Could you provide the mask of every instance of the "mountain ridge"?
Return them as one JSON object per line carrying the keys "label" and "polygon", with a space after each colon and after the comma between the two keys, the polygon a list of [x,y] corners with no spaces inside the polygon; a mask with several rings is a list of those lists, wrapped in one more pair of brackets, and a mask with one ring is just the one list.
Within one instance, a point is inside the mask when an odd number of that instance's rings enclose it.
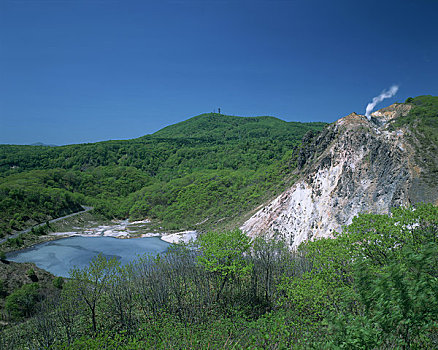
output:
{"label": "mountain ridge", "polygon": [[203,138],[229,140],[245,137],[279,137],[296,132],[301,128],[306,128],[310,126],[322,126],[327,124],[322,122],[312,122],[308,123],[296,122],[288,122],[278,118],[270,116],[244,117],[234,116],[215,113],[206,113],[188,119],[178,123],[167,126],[148,136],[164,138]]}

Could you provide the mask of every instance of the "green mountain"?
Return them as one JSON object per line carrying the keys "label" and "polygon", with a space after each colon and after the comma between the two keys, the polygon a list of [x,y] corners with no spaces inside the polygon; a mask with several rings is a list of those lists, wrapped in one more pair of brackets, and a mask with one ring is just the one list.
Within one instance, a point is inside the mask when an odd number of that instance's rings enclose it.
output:
{"label": "green mountain", "polygon": [[200,138],[212,140],[227,140],[265,138],[270,138],[277,139],[282,138],[286,139],[291,137],[291,135],[302,136],[307,131],[323,127],[326,123],[311,123],[287,122],[274,117],[265,116],[259,117],[238,117],[212,113],[208,114],[203,114],[164,128],[153,134],[154,137],[169,138]]}
{"label": "green mountain", "polygon": [[231,219],[256,206],[273,193],[281,189],[294,166],[300,141],[306,133],[316,134],[323,129],[325,123],[289,123],[273,117],[260,117],[248,118],[211,114],[204,114],[174,125],[169,126],[153,134],[130,140],[102,142],[54,147],[41,147],[10,145],[0,145],[0,234],[5,235],[37,222],[42,222],[62,214],[78,210],[80,203],[95,206],[96,211],[109,217],[151,218],[167,229],[189,228],[202,221],[210,227],[223,218]]}

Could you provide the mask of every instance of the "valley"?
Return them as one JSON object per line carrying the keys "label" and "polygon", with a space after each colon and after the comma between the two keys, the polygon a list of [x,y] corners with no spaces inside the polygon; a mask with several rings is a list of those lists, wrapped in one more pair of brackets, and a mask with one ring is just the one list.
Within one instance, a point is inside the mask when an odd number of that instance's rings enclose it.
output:
{"label": "valley", "polygon": [[81,203],[94,207],[94,213],[110,218],[141,220],[147,218],[167,230],[201,229],[205,227],[213,228],[220,222],[237,218],[247,210],[269,198],[271,193],[280,191],[288,180],[287,175],[295,166],[295,159],[301,139],[307,131],[318,132],[324,127],[324,123],[288,123],[272,117],[243,118],[212,114],[205,114],[166,128],[154,134],[132,140],[52,147],[0,145],[0,174],[0,216],[1,234],[7,236],[27,226],[81,210]]}

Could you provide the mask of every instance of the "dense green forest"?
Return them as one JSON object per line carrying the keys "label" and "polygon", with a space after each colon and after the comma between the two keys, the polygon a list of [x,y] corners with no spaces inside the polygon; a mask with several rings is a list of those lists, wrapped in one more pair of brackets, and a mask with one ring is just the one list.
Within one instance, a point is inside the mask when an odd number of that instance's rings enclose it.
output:
{"label": "dense green forest", "polygon": [[41,349],[306,349],[430,349],[438,348],[438,208],[430,204],[392,210],[392,215],[361,214],[334,239],[323,239],[302,244],[296,252],[290,252],[282,241],[262,238],[251,240],[238,230],[202,234],[194,244],[174,246],[162,255],[142,257],[130,265],[120,266],[117,260],[107,260],[100,254],[84,269],[73,269],[69,280],[53,278],[53,289],[42,288],[38,282],[25,284],[5,298],[5,311],[11,325],[0,332],[0,348]]}
{"label": "dense green forest", "polygon": [[270,193],[279,189],[287,180],[287,176],[294,168],[300,142],[305,134],[315,135],[324,128],[325,123],[303,123],[287,122],[271,117],[242,118],[217,114],[204,114],[165,128],[154,134],[131,140],[102,142],[91,144],[70,145],[58,147],[0,145],[0,234],[4,235],[38,222],[42,222],[66,213],[80,210],[80,204],[95,206],[95,211],[108,217],[127,218],[152,218],[162,227],[169,229],[181,229],[191,227],[201,221],[210,226],[219,219],[235,217],[255,206]]}

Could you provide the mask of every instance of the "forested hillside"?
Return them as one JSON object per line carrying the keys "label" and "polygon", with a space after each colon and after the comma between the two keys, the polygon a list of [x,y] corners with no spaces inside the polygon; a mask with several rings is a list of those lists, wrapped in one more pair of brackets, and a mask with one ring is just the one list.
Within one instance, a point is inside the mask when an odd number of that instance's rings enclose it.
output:
{"label": "forested hillside", "polygon": [[300,141],[307,132],[318,133],[324,127],[324,123],[288,123],[272,117],[243,118],[216,114],[204,114],[165,128],[152,135],[124,141],[112,141],[55,147],[0,145],[0,233],[4,235],[36,222],[41,222],[66,213],[79,210],[81,203],[94,206],[96,211],[108,217],[152,218],[168,229],[186,228],[205,220],[206,225],[212,224],[219,219],[235,217],[256,205],[267,195],[280,187],[294,166]]}

